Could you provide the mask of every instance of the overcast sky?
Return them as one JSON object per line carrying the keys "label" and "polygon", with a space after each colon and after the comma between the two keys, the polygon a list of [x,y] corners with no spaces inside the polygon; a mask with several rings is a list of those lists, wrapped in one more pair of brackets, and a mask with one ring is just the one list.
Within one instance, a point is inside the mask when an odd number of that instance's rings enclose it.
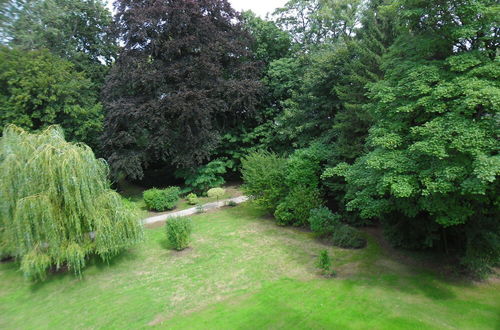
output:
{"label": "overcast sky", "polygon": [[[260,16],[264,18],[268,12],[273,12],[275,8],[282,7],[288,0],[229,0],[229,1],[235,9],[239,11],[246,10],[252,10]],[[111,3],[115,0],[107,0],[111,7]]]}

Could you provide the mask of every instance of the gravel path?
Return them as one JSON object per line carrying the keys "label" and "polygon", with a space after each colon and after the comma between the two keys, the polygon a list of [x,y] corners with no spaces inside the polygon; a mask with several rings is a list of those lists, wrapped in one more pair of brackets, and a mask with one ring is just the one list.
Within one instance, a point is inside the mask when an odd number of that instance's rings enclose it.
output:
{"label": "gravel path", "polygon": [[[169,218],[175,217],[192,215],[197,213],[198,211],[197,207],[193,207],[188,209],[183,210],[169,213],[146,218],[142,220],[142,224],[150,224],[164,221]],[[203,210],[205,211],[222,207],[226,205],[226,203],[231,201],[238,204],[244,202],[248,200],[248,196],[240,196],[236,197],[219,201],[220,202],[216,202],[208,203],[203,205]]]}

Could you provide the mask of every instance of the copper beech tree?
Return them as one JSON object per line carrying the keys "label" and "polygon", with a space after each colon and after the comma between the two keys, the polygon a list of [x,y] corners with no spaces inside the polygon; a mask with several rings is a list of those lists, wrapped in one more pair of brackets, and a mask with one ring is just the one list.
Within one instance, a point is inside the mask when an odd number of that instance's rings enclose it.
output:
{"label": "copper beech tree", "polygon": [[160,0],[154,1],[120,0],[115,2],[116,10],[115,22],[117,35],[123,45],[117,61],[108,78],[103,93],[107,114],[105,122],[104,147],[108,154],[108,159],[115,174],[121,173],[133,178],[142,178],[144,169],[154,165],[174,165],[178,167],[188,168],[196,166],[208,159],[218,144],[221,134],[245,118],[253,115],[260,88],[259,77],[259,65],[250,51],[252,40],[242,26],[239,14],[233,10],[227,0]]}

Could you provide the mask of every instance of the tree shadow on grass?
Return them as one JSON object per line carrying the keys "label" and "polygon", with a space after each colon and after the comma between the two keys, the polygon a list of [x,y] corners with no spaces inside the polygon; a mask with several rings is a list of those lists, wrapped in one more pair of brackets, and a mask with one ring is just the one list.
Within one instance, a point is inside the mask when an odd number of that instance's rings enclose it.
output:
{"label": "tree shadow on grass", "polygon": [[163,238],[158,241],[159,245],[162,249],[171,250],[173,250],[173,246],[170,243],[166,238]]}
{"label": "tree shadow on grass", "polygon": [[[352,253],[341,257],[343,261],[341,265],[332,264],[332,268],[340,272],[340,278],[350,281],[354,281],[362,286],[380,287],[384,290],[398,292],[427,298],[435,301],[452,299],[457,298],[455,289],[473,287],[475,283],[470,279],[452,277],[432,267],[430,263],[420,261],[420,256],[401,256],[401,251],[388,250],[387,246],[377,238],[373,237],[371,232],[365,232],[368,243],[364,249],[341,249],[345,251],[352,251]],[[309,245],[294,244],[292,248],[283,249],[296,264],[306,267],[312,272],[317,271],[309,266],[317,258],[316,247]],[[295,228],[287,229],[289,235],[302,235]],[[347,277],[342,275],[342,270],[348,273]],[[335,251],[331,257],[335,260]]]}
{"label": "tree shadow on grass", "polygon": [[47,278],[43,281],[31,282],[30,287],[31,292],[35,292],[49,285],[54,285],[65,281],[74,284],[82,283],[86,281],[85,273],[90,268],[96,269],[99,273],[107,271],[114,267],[118,266],[121,264],[135,260],[138,257],[133,248],[122,251],[108,260],[104,260],[94,253],[86,259],[86,262],[81,274],[75,274],[72,270],[68,270],[64,265],[57,270],[54,266],[47,275]]}

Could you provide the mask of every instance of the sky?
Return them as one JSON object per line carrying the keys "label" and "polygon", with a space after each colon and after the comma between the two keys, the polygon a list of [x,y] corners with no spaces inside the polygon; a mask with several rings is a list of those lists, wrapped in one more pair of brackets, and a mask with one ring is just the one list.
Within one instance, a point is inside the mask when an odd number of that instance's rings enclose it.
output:
{"label": "sky", "polygon": [[264,18],[267,13],[270,12],[272,13],[276,8],[284,6],[287,0],[228,0],[234,8],[239,11],[246,10],[251,10],[263,18]]}
{"label": "sky", "polygon": [[[273,12],[275,8],[282,7],[288,0],[228,0],[234,8],[239,11],[246,10],[251,10],[263,18],[269,12]],[[107,0],[111,9],[111,4],[114,0]]]}

